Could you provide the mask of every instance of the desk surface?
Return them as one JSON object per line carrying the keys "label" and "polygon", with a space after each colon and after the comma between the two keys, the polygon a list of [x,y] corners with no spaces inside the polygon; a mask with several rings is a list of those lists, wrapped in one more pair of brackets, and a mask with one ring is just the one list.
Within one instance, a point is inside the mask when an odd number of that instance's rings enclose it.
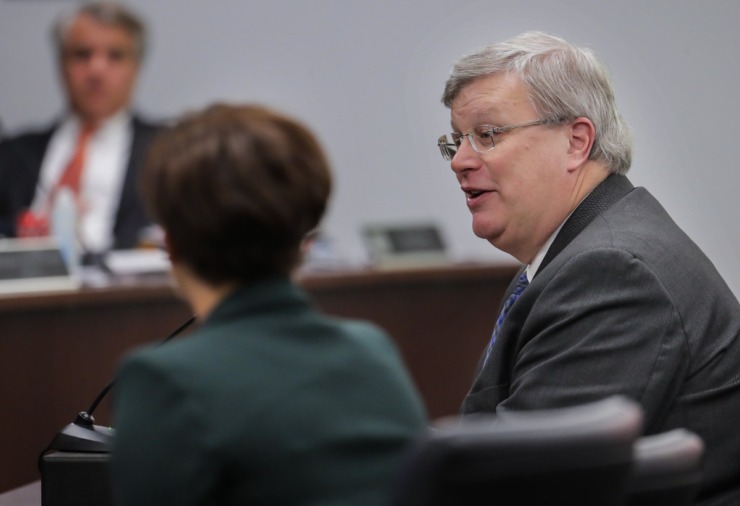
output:
{"label": "desk surface", "polygon": [[[297,283],[314,295],[339,291],[366,290],[383,286],[394,286],[425,285],[452,282],[456,283],[480,280],[510,280],[519,266],[508,264],[462,263],[439,266],[429,266],[410,269],[397,269],[379,270],[368,268],[300,272],[296,277]],[[0,313],[52,308],[106,305],[131,301],[144,302],[151,300],[171,300],[175,295],[175,288],[167,274],[142,277],[127,277],[111,280],[103,286],[90,287],[86,286],[74,291],[12,294],[0,294]]]}
{"label": "desk surface", "polygon": [[20,487],[1,494],[0,495],[0,506],[41,506],[41,485],[40,481],[36,481]]}
{"label": "desk surface", "polygon": [[0,314],[12,312],[57,308],[72,308],[84,306],[106,305],[120,303],[135,300],[141,302],[152,300],[173,299],[174,286],[166,275],[158,275],[149,277],[135,278],[124,278],[117,280],[112,280],[104,286],[92,287],[84,286],[77,290],[71,291],[49,292],[14,294],[0,294]]}
{"label": "desk surface", "polygon": [[[77,292],[0,297],[0,393],[5,414],[0,421],[0,493],[37,479],[36,457],[57,432],[74,419],[79,411],[86,409],[103,387],[112,380],[121,357],[135,346],[159,341],[191,316],[190,310],[174,293],[167,279],[161,277],[142,280],[120,280],[101,288],[83,288]],[[367,319],[386,329],[394,339],[425,402],[430,418],[455,414],[469,386],[478,359],[488,340],[503,293],[516,272],[518,266],[470,264],[394,271],[355,270],[340,272],[302,272],[296,279],[311,295],[318,308],[335,316]],[[111,424],[110,398],[106,398],[94,413],[98,424]]]}

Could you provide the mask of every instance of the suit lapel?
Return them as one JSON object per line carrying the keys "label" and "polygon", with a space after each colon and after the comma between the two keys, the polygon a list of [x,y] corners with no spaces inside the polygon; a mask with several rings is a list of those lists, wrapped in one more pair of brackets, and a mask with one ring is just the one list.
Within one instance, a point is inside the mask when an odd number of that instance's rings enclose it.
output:
{"label": "suit lapel", "polygon": [[[529,309],[525,306],[515,305],[507,317],[507,321],[487,362],[481,360],[477,369],[474,383],[463,404],[461,411],[464,414],[479,412],[495,412],[497,405],[509,396],[510,381],[513,365],[513,358],[516,354],[519,343],[518,335],[526,320]],[[632,184],[624,175],[610,175],[586,197],[567,220],[553,242],[535,277],[581,232],[597,217],[634,188]],[[516,283],[516,277],[508,288],[503,300],[508,297]],[[521,300],[528,298],[526,289]]]}
{"label": "suit lapel", "polygon": [[45,153],[52,135],[58,124],[53,127],[39,133],[20,138],[15,147],[15,152],[17,159],[23,166],[22,172],[27,174],[34,179],[38,178]]}
{"label": "suit lapel", "polygon": [[18,193],[13,196],[20,200],[14,203],[14,210],[17,212],[24,208],[30,207],[36,192],[39,181],[41,168],[44,156],[53,132],[57,125],[45,131],[22,138],[13,146],[15,158],[17,162],[17,168],[11,176],[16,178],[16,188],[19,188]]}
{"label": "suit lapel", "polygon": [[125,172],[124,181],[117,211],[116,226],[120,220],[122,211],[127,208],[126,204],[136,197],[136,187],[137,165],[140,161],[140,152],[142,149],[142,128],[139,121],[133,117],[131,122],[132,134],[132,142]]}
{"label": "suit lapel", "polygon": [[146,152],[158,130],[157,127],[145,123],[135,116],[132,116],[132,142],[114,224],[113,232],[115,248],[134,246],[137,240],[138,229],[146,224],[148,219],[139,195],[137,185],[141,166],[144,161]]}

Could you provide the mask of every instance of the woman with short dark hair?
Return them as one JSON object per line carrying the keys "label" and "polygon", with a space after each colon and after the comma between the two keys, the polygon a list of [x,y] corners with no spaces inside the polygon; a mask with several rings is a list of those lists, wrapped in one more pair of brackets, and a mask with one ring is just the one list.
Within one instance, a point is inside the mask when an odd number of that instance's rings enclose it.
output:
{"label": "woman with short dark hair", "polygon": [[332,186],[327,157],[310,131],[295,120],[262,107],[217,105],[186,117],[156,141],[143,177],[144,196],[156,221],[163,227],[176,281],[201,323],[193,334],[161,347],[143,349],[128,357],[122,365],[115,400],[116,435],[112,463],[114,495],[122,506],[221,504],[330,504],[365,505],[386,504],[403,448],[425,425],[424,409],[390,338],[368,323],[330,318],[315,311],[305,293],[291,281],[291,273],[300,260],[301,240],[319,224]]}

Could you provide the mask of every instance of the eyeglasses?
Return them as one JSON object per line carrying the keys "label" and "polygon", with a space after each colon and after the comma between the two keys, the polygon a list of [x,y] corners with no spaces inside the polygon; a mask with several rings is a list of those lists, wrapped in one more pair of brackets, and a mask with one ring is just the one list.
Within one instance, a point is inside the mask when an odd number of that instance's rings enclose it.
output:
{"label": "eyeglasses", "polygon": [[464,137],[467,137],[470,144],[474,151],[478,153],[483,153],[491,150],[495,147],[494,136],[506,132],[516,129],[533,126],[559,123],[566,120],[563,118],[545,118],[529,122],[499,127],[495,127],[488,125],[482,125],[474,127],[472,131],[465,133],[453,133],[440,136],[438,140],[438,144],[442,157],[450,162],[457,152],[462,143]]}

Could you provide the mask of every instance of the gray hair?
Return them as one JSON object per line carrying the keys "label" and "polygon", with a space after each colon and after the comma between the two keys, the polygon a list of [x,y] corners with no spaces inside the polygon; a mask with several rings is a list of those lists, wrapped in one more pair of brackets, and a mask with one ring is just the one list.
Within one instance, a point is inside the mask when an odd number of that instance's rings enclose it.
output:
{"label": "gray hair", "polygon": [[541,32],[526,32],[507,41],[485,47],[458,60],[453,66],[445,86],[442,101],[448,108],[463,88],[477,78],[501,72],[514,74],[530,89],[530,102],[541,117],[552,118],[569,118],[586,117],[595,125],[595,140],[589,158],[603,163],[613,173],[624,174],[630,169],[632,154],[632,144],[630,130],[616,107],[615,96],[606,67],[590,49],[575,46],[560,38]]}
{"label": "gray hair", "polygon": [[64,13],[58,18],[52,27],[52,38],[60,58],[63,53],[65,39],[69,29],[79,15],[85,15],[104,25],[121,28],[133,38],[137,60],[142,62],[146,49],[146,32],[145,25],[140,17],[127,8],[118,3],[107,1],[86,2],[76,9]]}

